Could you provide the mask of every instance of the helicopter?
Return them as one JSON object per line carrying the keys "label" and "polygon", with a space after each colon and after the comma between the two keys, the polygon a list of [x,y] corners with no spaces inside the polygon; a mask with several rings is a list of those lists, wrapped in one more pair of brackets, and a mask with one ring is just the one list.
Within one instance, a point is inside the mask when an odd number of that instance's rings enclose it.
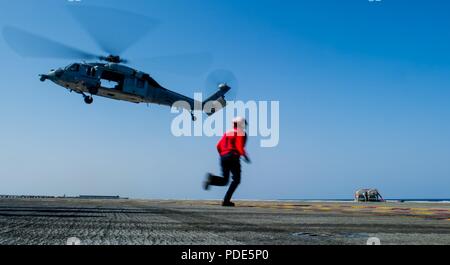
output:
{"label": "helicopter", "polygon": [[[51,70],[47,73],[39,75],[40,81],[44,82],[48,80],[70,91],[81,95],[85,103],[91,105],[94,101],[94,96],[134,103],[157,104],[171,107],[177,102],[187,102],[179,106],[190,112],[193,120],[197,120],[194,114],[197,105],[203,108],[207,103],[212,102],[214,107],[204,112],[208,115],[212,115],[227,105],[225,96],[232,89],[226,81],[220,81],[225,75],[232,83],[235,78],[231,72],[224,70],[215,71],[207,78],[217,85],[217,90],[203,102],[198,102],[191,98],[170,90],[162,86],[149,74],[127,66],[128,60],[124,59],[119,55],[158,23],[154,20],[141,15],[109,8],[92,7],[79,7],[70,9],[71,13],[80,23],[103,51],[107,56],[100,56],[89,53],[83,51],[13,26],[7,26],[3,28],[3,36],[9,46],[20,55],[27,57],[74,58],[83,60],[82,62],[74,62],[66,66]],[[100,21],[98,14],[107,14],[112,15],[116,21],[126,21],[132,25],[117,27],[111,26],[98,29],[94,26]],[[203,54],[177,56],[181,62],[196,56],[201,63],[206,64],[210,61],[210,56]],[[112,35],[122,36],[110,41]],[[177,57],[167,57],[173,61],[177,61]],[[97,15],[93,21],[92,11]],[[108,29],[113,30],[113,33],[107,33]],[[120,30],[127,33],[121,35]],[[88,62],[84,60],[93,60],[93,62]],[[130,31],[130,27],[136,30]],[[157,57],[158,60],[165,57]]]}
{"label": "helicopter", "polygon": [[92,104],[94,95],[112,99],[126,101],[134,103],[152,103],[171,107],[177,102],[182,101],[188,103],[189,108],[192,118],[195,121],[194,111],[196,106],[202,106],[202,110],[208,102],[218,103],[209,111],[205,114],[211,115],[226,105],[225,94],[232,88],[225,83],[219,84],[218,91],[203,102],[197,102],[193,99],[170,90],[163,87],[148,74],[134,69],[130,67],[120,64],[120,57],[111,55],[103,59],[108,63],[73,63],[64,68],[53,70],[46,74],[41,74],[39,79],[43,82],[49,80],[64,88],[82,95],[86,104]]}

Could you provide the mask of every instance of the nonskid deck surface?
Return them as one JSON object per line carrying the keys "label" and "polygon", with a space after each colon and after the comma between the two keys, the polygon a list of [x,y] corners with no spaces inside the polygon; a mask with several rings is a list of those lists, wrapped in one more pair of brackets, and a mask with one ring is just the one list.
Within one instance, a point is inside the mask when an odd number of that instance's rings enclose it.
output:
{"label": "nonskid deck surface", "polygon": [[370,237],[378,237],[382,244],[450,244],[450,204],[385,203],[367,204],[361,203],[254,201],[236,201],[236,208],[222,208],[219,201],[173,201],[151,200],[98,200],[76,199],[0,199],[0,244],[64,245],[70,237],[77,237],[82,244],[129,245],[183,245],[198,244],[203,245],[282,244],[353,244],[364,245]]}

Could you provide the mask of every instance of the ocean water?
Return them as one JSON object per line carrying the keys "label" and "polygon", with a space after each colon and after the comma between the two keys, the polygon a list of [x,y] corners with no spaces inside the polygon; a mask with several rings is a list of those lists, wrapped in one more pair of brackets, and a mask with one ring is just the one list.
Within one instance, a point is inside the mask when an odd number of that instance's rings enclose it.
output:
{"label": "ocean water", "polygon": [[387,199],[387,201],[400,201],[404,202],[419,203],[450,203],[450,199]]}
{"label": "ocean water", "polygon": [[[388,199],[390,198],[384,200],[387,202],[397,202],[418,203],[445,203],[450,204],[450,200],[449,198],[445,199]],[[296,201],[315,202],[354,202],[354,199],[282,199],[279,201]]]}

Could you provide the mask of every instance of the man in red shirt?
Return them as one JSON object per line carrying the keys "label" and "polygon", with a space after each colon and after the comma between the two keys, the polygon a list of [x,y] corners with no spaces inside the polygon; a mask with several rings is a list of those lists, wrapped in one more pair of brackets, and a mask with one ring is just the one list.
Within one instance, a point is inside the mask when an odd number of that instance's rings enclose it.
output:
{"label": "man in red shirt", "polygon": [[207,174],[207,178],[204,184],[204,189],[208,190],[210,186],[224,186],[228,185],[230,178],[230,173],[233,174],[233,180],[226,194],[222,206],[233,207],[236,205],[230,201],[233,194],[241,182],[241,170],[240,157],[242,156],[245,162],[249,163],[251,162],[245,150],[245,146],[247,141],[247,135],[245,131],[247,124],[246,119],[239,117],[233,120],[233,129],[225,134],[217,144],[217,149],[221,158],[221,164],[223,175],[223,177]]}

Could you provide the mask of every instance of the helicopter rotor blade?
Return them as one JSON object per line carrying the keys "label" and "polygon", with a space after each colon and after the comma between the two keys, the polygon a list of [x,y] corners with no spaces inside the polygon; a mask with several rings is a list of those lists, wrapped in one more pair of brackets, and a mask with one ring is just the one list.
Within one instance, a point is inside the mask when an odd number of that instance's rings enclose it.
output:
{"label": "helicopter rotor blade", "polygon": [[6,42],[15,52],[24,57],[39,58],[75,59],[86,59],[86,60],[99,58],[97,56],[52,40],[45,37],[34,34],[21,29],[10,26],[3,27],[3,36]]}
{"label": "helicopter rotor blade", "polygon": [[188,53],[184,54],[180,54],[164,56],[160,56],[141,59],[136,62],[142,62],[146,66],[150,68],[150,71],[159,71],[181,75],[193,75],[191,76],[199,75],[205,72],[212,65],[213,61],[213,56],[209,53]]}
{"label": "helicopter rotor blade", "polygon": [[120,55],[124,52],[131,46],[142,38],[151,30],[156,28],[159,23],[157,20],[149,18],[143,15],[137,14],[130,12],[104,7],[81,5],[68,5],[68,11],[72,16],[84,29],[104,52],[110,55]]}
{"label": "helicopter rotor blade", "polygon": [[210,95],[216,91],[220,85],[224,84],[230,87],[232,89],[224,96],[228,100],[236,100],[238,88],[239,86],[238,81],[235,75],[231,71],[223,69],[219,69],[210,73],[207,78],[205,84],[205,92],[206,96]]}

